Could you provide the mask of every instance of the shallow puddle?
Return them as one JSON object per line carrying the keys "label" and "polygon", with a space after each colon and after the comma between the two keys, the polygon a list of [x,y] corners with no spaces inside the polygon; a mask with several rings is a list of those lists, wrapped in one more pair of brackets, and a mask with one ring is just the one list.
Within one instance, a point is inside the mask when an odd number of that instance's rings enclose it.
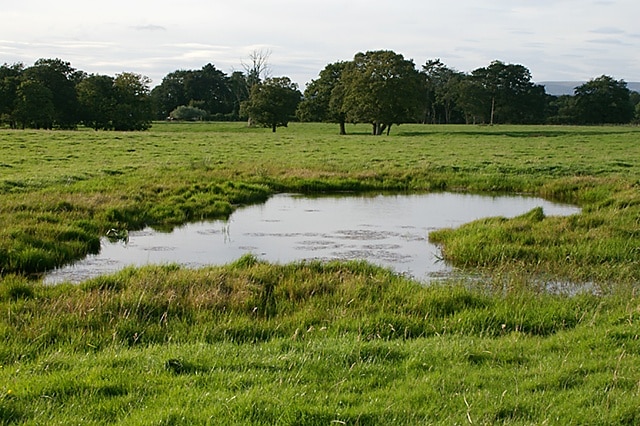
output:
{"label": "shallow puddle", "polygon": [[456,226],[481,218],[493,216],[514,217],[541,205],[546,215],[568,215],[578,213],[580,208],[530,197],[516,196],[486,196],[450,193],[431,193],[403,195],[359,195],[310,197],[288,194],[275,195],[263,204],[244,207],[235,211],[228,221],[210,221],[186,224],[166,234],[149,228],[129,233],[128,242],[111,243],[104,237],[100,253],[49,273],[45,278],[45,283],[78,282],[103,274],[111,273],[130,265],[177,263],[194,268],[209,265],[221,265],[234,261],[244,254],[253,252],[258,258],[273,262],[286,263],[305,259],[346,260],[361,259],[405,273],[424,281],[451,273],[451,267],[439,260],[439,248],[427,242],[430,230]]}

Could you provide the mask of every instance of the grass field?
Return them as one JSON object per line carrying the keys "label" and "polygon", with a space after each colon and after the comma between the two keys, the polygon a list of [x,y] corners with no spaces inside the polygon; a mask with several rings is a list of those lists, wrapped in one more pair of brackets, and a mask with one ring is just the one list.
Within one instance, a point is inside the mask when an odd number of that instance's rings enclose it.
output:
{"label": "grass field", "polygon": [[[147,133],[0,130],[0,318],[0,424],[637,424],[640,420],[640,322],[640,305],[637,294],[640,277],[640,127],[470,126],[399,126],[388,136],[368,136],[369,126],[348,126],[349,136],[339,137],[335,125],[294,123],[274,134],[264,129],[248,129],[241,123],[158,123]],[[170,265],[127,270],[78,285],[42,286],[33,275],[99,250],[99,238],[110,229],[135,229],[147,224],[165,228],[194,219],[227,217],[237,205],[262,201],[275,192],[379,191],[383,190],[500,192],[529,193],[582,206],[582,214],[564,218],[547,217],[537,209],[515,219],[488,218],[456,229],[430,233],[450,262],[483,273],[484,278],[472,283],[451,280],[427,287],[361,262],[269,265],[247,256],[228,266],[192,270]],[[588,284],[588,293],[550,294],[540,289],[539,275]]]}

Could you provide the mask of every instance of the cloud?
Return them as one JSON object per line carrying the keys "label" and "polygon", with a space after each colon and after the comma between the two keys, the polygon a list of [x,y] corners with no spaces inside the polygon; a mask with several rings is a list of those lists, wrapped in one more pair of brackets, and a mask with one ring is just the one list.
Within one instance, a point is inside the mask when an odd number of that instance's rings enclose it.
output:
{"label": "cloud", "polygon": [[600,38],[598,39],[590,39],[586,41],[589,43],[599,44],[614,45],[626,45],[629,43],[626,43],[619,39],[607,38]]}
{"label": "cloud", "polygon": [[130,27],[137,31],[167,31],[167,28],[163,26],[150,24],[148,25],[141,25]]}
{"label": "cloud", "polygon": [[625,31],[619,28],[611,27],[604,27],[596,29],[589,31],[592,33],[599,34],[614,35],[625,34]]}

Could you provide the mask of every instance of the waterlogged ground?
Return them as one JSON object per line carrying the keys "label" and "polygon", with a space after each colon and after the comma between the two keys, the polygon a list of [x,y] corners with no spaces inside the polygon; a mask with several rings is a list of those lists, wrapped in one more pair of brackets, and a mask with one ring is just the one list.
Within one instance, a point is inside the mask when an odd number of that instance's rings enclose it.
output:
{"label": "waterlogged ground", "polygon": [[101,252],[76,263],[52,272],[45,279],[46,283],[75,282],[119,270],[129,265],[177,263],[195,268],[213,264],[220,265],[236,260],[244,254],[251,253],[266,261],[285,263],[301,260],[366,260],[425,281],[450,274],[453,268],[440,260],[438,247],[428,242],[428,233],[435,229],[454,227],[483,217],[496,216],[513,217],[527,212],[536,207],[543,207],[546,215],[567,215],[579,212],[578,208],[537,198],[520,196],[486,196],[450,193],[431,193],[406,195],[363,195],[308,197],[286,194],[275,195],[265,203],[239,209],[226,221],[212,221],[187,224],[170,232],[159,232],[150,228],[130,233],[127,241],[113,242],[103,238]]}

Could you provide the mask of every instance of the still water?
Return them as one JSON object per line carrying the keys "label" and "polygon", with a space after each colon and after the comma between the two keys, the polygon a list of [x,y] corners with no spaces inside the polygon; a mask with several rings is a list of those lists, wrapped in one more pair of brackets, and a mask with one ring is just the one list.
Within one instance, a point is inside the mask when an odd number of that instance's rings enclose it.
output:
{"label": "still water", "polygon": [[100,253],[86,258],[74,264],[55,270],[45,277],[45,283],[78,282],[100,275],[115,272],[129,265],[177,263],[190,267],[226,264],[247,253],[253,253],[260,259],[280,263],[309,259],[339,259],[344,260],[363,259],[425,281],[451,273],[451,267],[438,259],[439,248],[428,242],[428,233],[433,230],[448,227],[454,227],[481,218],[493,216],[514,217],[541,205],[546,215],[568,215],[578,213],[579,208],[530,197],[516,196],[485,196],[450,193],[432,193],[404,195],[362,195],[307,197],[291,194],[282,194],[271,197],[266,203],[239,208],[227,221],[212,221],[192,223],[176,228],[170,234],[148,229],[130,232],[128,241],[112,243],[103,238]]}

